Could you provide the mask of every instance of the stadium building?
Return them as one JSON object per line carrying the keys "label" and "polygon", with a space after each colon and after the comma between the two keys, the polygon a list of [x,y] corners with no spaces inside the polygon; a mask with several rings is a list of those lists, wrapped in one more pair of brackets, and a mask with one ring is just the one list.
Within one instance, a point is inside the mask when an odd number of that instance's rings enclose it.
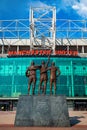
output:
{"label": "stadium building", "polygon": [[[20,94],[26,95],[28,90],[28,79],[25,74],[27,67],[30,66],[31,62],[34,61],[36,65],[40,65],[43,59],[46,63],[48,59],[48,55],[50,55],[50,60],[49,67],[53,61],[54,61],[57,67],[59,67],[61,74],[57,79],[57,89],[56,94],[59,95],[66,95],[69,107],[76,109],[83,109],[87,110],[87,21],[85,20],[74,20],[56,19],[56,9],[55,7],[51,7],[49,8],[31,8],[30,11],[30,19],[10,20],[0,20],[0,108],[1,110],[4,105],[4,110],[14,109],[16,107],[18,99]],[[35,94],[38,95],[38,90],[40,78],[40,72],[41,71],[37,70],[37,79],[35,91]],[[49,95],[50,94],[50,90],[49,79],[50,72],[48,70],[48,81],[46,90],[46,94]],[[32,94],[32,86],[31,88],[31,96]],[[54,86],[53,88],[53,93],[54,91]]]}

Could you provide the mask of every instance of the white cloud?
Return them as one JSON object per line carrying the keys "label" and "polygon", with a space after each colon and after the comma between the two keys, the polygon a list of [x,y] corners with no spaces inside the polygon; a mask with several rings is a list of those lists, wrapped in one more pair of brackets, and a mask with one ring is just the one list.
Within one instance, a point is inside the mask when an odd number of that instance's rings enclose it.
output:
{"label": "white cloud", "polygon": [[72,7],[73,9],[77,11],[78,14],[84,18],[87,18],[87,1],[83,0],[80,0],[80,2],[76,2]]}
{"label": "white cloud", "polygon": [[48,5],[40,1],[31,1],[29,4],[29,6],[34,7],[50,7]]}
{"label": "white cloud", "polygon": [[69,8],[67,7],[72,7],[72,5],[73,5],[78,1],[76,0],[61,0],[61,5],[58,7],[66,10]]}
{"label": "white cloud", "polygon": [[[60,9],[67,11],[68,13],[69,11],[69,7],[70,7],[74,10],[75,10],[77,14],[86,19],[87,19],[87,0],[61,0],[61,4],[59,5],[57,5],[60,11]],[[57,3],[56,2],[56,4],[57,4]]]}
{"label": "white cloud", "polygon": [[71,6],[78,0],[62,0],[62,4],[67,7],[67,6]]}
{"label": "white cloud", "polygon": [[[50,5],[52,6],[56,6],[56,8],[57,14],[61,9],[67,11],[68,13],[70,8],[68,7],[70,7],[74,10],[75,10],[77,14],[84,18],[87,18],[87,0],[60,0],[62,1],[57,0],[54,2],[53,0],[53,4]],[[37,0],[32,0],[29,2],[29,6],[34,7],[47,7],[45,8],[50,7],[48,4],[48,2],[43,3],[45,2],[44,1],[42,2],[39,0],[35,1]]]}

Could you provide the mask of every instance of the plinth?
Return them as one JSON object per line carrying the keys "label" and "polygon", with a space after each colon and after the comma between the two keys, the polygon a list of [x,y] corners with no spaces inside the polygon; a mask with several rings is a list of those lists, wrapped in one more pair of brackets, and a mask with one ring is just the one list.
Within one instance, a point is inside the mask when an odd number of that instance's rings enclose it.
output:
{"label": "plinth", "polygon": [[69,127],[70,125],[68,110],[66,98],[65,96],[42,96],[44,95],[38,96],[29,96],[27,95],[23,96],[24,95],[20,96],[18,102],[17,106],[17,110],[16,114],[15,121],[14,125],[17,126],[36,126],[53,127]]}

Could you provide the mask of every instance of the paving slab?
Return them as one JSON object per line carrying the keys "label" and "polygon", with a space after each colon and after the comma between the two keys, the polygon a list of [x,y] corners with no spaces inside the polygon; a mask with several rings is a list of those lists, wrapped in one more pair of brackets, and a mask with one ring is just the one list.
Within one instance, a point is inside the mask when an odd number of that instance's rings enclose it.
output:
{"label": "paving slab", "polygon": [[87,130],[87,127],[73,128],[68,128],[70,127],[66,128],[59,128],[51,127],[53,128],[49,127],[46,128],[42,127],[33,127],[35,128],[29,127],[0,127],[0,130]]}
{"label": "paving slab", "polygon": [[64,127],[63,128],[57,127],[14,127],[14,123],[16,112],[17,111],[0,111],[0,130],[87,130],[87,111],[77,111],[69,110],[69,115],[71,123],[71,127],[70,128]]}

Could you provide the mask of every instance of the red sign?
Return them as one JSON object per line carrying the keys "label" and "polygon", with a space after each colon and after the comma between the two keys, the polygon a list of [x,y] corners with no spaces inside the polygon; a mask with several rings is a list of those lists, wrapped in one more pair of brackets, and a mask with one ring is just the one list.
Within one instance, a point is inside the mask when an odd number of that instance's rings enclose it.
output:
{"label": "red sign", "polygon": [[[51,55],[52,53],[52,51],[50,50],[24,50],[20,51],[9,51],[8,54],[9,56],[22,55],[22,56],[25,55],[44,55],[42,56],[47,55]],[[56,50],[55,53],[55,55],[66,55],[77,56],[78,55],[78,51],[74,51],[70,50],[69,51],[63,50]]]}
{"label": "red sign", "polygon": [[78,55],[78,51],[74,51],[70,50],[69,51],[63,50],[56,50],[55,53],[57,55],[68,55],[77,56]]}

